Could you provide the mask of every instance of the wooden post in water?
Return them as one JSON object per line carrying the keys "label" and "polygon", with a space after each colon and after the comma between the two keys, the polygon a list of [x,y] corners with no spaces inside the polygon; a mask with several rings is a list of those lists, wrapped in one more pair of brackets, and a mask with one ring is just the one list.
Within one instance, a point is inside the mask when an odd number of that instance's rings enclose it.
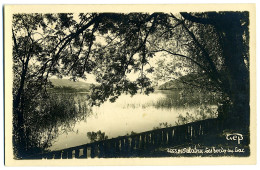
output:
{"label": "wooden post in water", "polygon": [[79,158],[79,149],[77,147],[75,150],[75,158]]}
{"label": "wooden post in water", "polygon": [[155,144],[157,148],[159,145],[159,141],[160,141],[159,137],[159,133],[157,129],[155,132],[155,142],[156,140]]}
{"label": "wooden post in water", "polygon": [[138,149],[140,148],[140,135],[136,135],[135,139],[136,141],[136,143],[135,148]]}
{"label": "wooden post in water", "polygon": [[173,133],[173,129],[171,128],[169,129],[168,130],[168,145],[171,145],[172,143]]}
{"label": "wooden post in water", "polygon": [[168,135],[167,132],[169,132],[165,129],[161,132],[163,133],[162,136],[163,134],[162,139],[163,143],[162,141],[163,145],[167,145],[168,143],[167,139]]}
{"label": "wooden post in water", "polygon": [[110,140],[110,157],[115,157],[115,152],[116,148],[115,144],[115,140],[113,139],[114,140]]}
{"label": "wooden post in water", "polygon": [[151,143],[150,137],[150,133],[151,132],[145,134],[145,148],[148,149],[150,147]]}
{"label": "wooden post in water", "polygon": [[124,141],[125,145],[125,156],[129,156],[130,144],[130,138],[128,137],[126,138],[125,139],[125,143]]}
{"label": "wooden post in water", "polygon": [[114,142],[115,146],[115,150],[114,157],[119,157],[120,151],[119,140],[115,140]]}
{"label": "wooden post in water", "polygon": [[199,135],[202,136],[203,135],[202,132],[202,126],[200,122],[199,127]]}
{"label": "wooden post in water", "polygon": [[68,152],[68,158],[71,159],[72,159],[72,149],[69,149]]}
{"label": "wooden post in water", "polygon": [[154,147],[157,147],[158,143],[158,136],[157,131],[154,131],[153,133]]}
{"label": "wooden post in water", "polygon": [[133,153],[135,148],[135,139],[132,135],[131,140],[130,152]]}
{"label": "wooden post in water", "polygon": [[156,133],[154,132],[155,131],[151,132],[152,137],[151,135],[152,146],[155,147],[157,142],[157,140]]}
{"label": "wooden post in water", "polygon": [[62,153],[62,159],[67,159],[68,157],[68,152],[65,150],[63,150]]}
{"label": "wooden post in water", "polygon": [[109,157],[110,155],[110,147],[108,141],[104,141],[104,157]]}
{"label": "wooden post in water", "polygon": [[193,129],[194,139],[196,140],[198,137],[198,126],[195,124],[193,124]]}
{"label": "wooden post in water", "polygon": [[208,129],[209,131],[208,127],[209,129],[209,122],[207,121],[208,122],[204,121],[203,120],[202,124],[204,128],[203,127],[204,131],[204,135],[207,135],[208,133]]}
{"label": "wooden post in water", "polygon": [[55,154],[54,159],[61,159],[61,151],[56,151]]}
{"label": "wooden post in water", "polygon": [[145,146],[145,139],[146,135],[145,134],[141,134],[141,138],[140,147],[141,150],[144,150]]}
{"label": "wooden post in water", "polygon": [[87,146],[84,146],[83,150],[83,154],[82,158],[87,158]]}
{"label": "wooden post in water", "polygon": [[175,127],[174,130],[173,143],[173,145],[178,145],[180,142],[180,134],[179,129]]}
{"label": "wooden post in water", "polygon": [[98,144],[99,152],[99,157],[102,158],[104,157],[104,142],[103,141]]}
{"label": "wooden post in water", "polygon": [[121,151],[121,155],[124,157],[126,153],[126,151],[125,140],[127,139],[123,138],[121,140],[120,138]]}
{"label": "wooden post in water", "polygon": [[179,144],[182,144],[185,140],[186,133],[185,129],[185,125],[183,125],[177,128],[179,128],[179,133],[180,131],[179,136],[180,136],[179,140]]}
{"label": "wooden post in water", "polygon": [[192,134],[193,136],[192,132],[193,126],[191,123],[189,126],[189,141],[193,141],[193,140]]}
{"label": "wooden post in water", "polygon": [[188,142],[188,137],[189,139],[188,134],[188,130],[189,126],[188,125],[184,125],[186,126],[183,126],[184,137],[183,141],[186,142]]}
{"label": "wooden post in water", "polygon": [[194,139],[193,125],[190,125],[190,130],[189,128],[190,132],[190,140],[193,141]]}
{"label": "wooden post in water", "polygon": [[87,147],[87,158],[91,158],[91,145],[87,145],[86,149]]}
{"label": "wooden post in water", "polygon": [[94,158],[95,156],[95,145],[93,144],[91,144],[91,158]]}

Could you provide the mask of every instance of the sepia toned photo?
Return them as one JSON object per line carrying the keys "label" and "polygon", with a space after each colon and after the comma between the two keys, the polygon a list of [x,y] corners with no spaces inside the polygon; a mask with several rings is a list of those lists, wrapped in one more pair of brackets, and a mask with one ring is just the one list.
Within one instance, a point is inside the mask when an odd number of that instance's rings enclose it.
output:
{"label": "sepia toned photo", "polygon": [[255,6],[250,4],[240,5],[232,5],[124,5],[63,5],[15,5],[5,6],[5,157],[7,165],[41,165],[48,162],[53,165],[68,165],[68,163],[79,165],[152,165],[156,164],[165,165],[187,165],[189,160],[191,164],[254,164],[256,157],[256,145],[255,64]]}

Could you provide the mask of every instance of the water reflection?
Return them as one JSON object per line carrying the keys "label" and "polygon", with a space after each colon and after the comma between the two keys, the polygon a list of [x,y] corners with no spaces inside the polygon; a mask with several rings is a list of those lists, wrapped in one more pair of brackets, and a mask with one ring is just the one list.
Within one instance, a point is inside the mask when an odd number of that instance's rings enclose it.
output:
{"label": "water reflection", "polygon": [[165,102],[166,104],[168,100],[174,100],[171,98],[169,98],[169,94],[162,91],[158,91],[148,96],[142,94],[138,94],[132,97],[128,95],[121,95],[115,103],[106,102],[99,107],[93,107],[92,110],[93,114],[89,114],[89,116],[84,120],[80,121],[76,123],[73,131],[59,135],[50,150],[56,150],[76,146],[91,142],[87,135],[88,132],[96,132],[100,131],[105,133],[109,138],[115,138],[113,137],[123,136],[132,132],[138,133],[146,131],[151,130],[156,127],[160,124],[165,123],[175,125],[179,115],[184,115],[188,112],[190,114],[194,114],[198,108],[198,106],[174,107],[158,107],[158,103]]}

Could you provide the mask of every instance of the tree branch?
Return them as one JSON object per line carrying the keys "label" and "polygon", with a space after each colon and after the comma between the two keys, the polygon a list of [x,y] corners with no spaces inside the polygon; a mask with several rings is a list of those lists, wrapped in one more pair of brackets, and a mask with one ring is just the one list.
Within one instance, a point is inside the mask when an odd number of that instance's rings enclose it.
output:
{"label": "tree branch", "polygon": [[[210,67],[210,70],[207,71],[212,80],[213,80],[220,86],[222,86],[221,82],[219,78],[220,78],[220,76],[218,72],[214,63],[208,53],[205,49],[199,42],[195,36],[187,27],[184,23],[183,21],[182,23],[183,27],[187,32],[190,36],[196,45],[202,52],[203,55]],[[181,21],[173,15],[172,15],[176,20]]]}
{"label": "tree branch", "polygon": [[195,64],[199,66],[202,70],[207,71],[209,71],[207,69],[198,62],[190,57],[186,56],[182,54],[174,53],[168,50],[164,49],[159,49],[161,50],[156,50],[151,52],[166,52],[172,55],[182,57],[187,59],[191,61]]}
{"label": "tree branch", "polygon": [[90,21],[80,29],[74,33],[72,33],[67,36],[59,42],[53,50],[54,51],[56,51],[59,45],[64,41],[65,41],[61,47],[59,49],[57,53],[53,55],[54,56],[50,58],[50,59],[46,61],[41,70],[42,70],[43,74],[44,73],[46,68],[47,68],[47,64],[52,61],[52,63],[49,69],[49,70],[52,69],[52,68],[57,60],[59,59],[60,55],[60,54],[62,51],[67,45],[69,43],[77,36],[92,25],[97,22],[99,22],[99,20],[106,14],[98,14],[100,15],[96,16]]}
{"label": "tree branch", "polygon": [[212,20],[205,18],[200,18],[193,16],[190,14],[186,12],[181,12],[180,14],[182,15],[184,19],[194,22],[202,24],[214,24],[213,20]]}

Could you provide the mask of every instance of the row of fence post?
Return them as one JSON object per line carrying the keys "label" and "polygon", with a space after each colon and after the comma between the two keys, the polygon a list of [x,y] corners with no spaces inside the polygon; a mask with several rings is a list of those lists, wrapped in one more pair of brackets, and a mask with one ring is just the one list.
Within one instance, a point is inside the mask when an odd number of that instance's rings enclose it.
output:
{"label": "row of fence post", "polygon": [[213,131],[219,129],[217,122],[217,119],[208,119],[183,125],[166,128],[158,129],[129,136],[125,136],[92,143],[70,148],[51,152],[39,155],[34,158],[55,159],[61,159],[84,158],[93,158],[97,157],[101,158],[118,157],[126,157],[137,156],[146,151],[156,148],[164,146],[174,146],[193,141],[199,139],[199,137],[204,136]]}

